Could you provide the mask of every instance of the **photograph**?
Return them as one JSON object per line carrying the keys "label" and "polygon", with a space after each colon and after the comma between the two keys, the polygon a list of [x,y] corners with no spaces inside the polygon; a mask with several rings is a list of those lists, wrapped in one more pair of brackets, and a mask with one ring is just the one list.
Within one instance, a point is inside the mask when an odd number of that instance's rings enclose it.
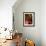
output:
{"label": "photograph", "polygon": [[33,26],[35,25],[35,12],[24,12],[23,15],[23,25],[26,26],[30,26],[28,27]]}

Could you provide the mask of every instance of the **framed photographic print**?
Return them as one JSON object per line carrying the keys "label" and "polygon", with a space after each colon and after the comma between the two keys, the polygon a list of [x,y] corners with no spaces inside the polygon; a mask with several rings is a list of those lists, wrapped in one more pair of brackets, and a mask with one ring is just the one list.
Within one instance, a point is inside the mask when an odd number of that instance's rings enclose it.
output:
{"label": "framed photographic print", "polygon": [[36,26],[35,25],[35,12],[23,12],[23,26],[28,27]]}

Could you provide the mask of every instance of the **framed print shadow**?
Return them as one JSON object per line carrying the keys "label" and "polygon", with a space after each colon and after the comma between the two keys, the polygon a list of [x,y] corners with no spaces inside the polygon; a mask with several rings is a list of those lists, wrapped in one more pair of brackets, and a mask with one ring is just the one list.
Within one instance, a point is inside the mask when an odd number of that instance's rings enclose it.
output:
{"label": "framed print shadow", "polygon": [[23,12],[23,26],[28,27],[34,27],[35,25],[35,12]]}

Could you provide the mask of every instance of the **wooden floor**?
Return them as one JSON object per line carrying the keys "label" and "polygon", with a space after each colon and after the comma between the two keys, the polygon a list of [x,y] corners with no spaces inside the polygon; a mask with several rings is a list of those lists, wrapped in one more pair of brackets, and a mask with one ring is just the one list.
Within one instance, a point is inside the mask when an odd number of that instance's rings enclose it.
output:
{"label": "wooden floor", "polygon": [[[18,46],[18,44],[16,44],[16,41],[22,41],[22,38],[21,37],[18,37],[18,34],[17,37],[16,36],[12,37],[13,39],[12,40],[6,40],[6,42],[4,42],[3,44],[0,44],[0,46],[16,46],[17,45]],[[22,42],[19,42],[20,45],[22,46]],[[3,41],[2,38],[1,41]],[[20,35],[20,36],[22,36]],[[20,39],[21,39],[21,40]],[[20,43],[21,43],[21,44]]]}
{"label": "wooden floor", "polygon": [[0,45],[1,46],[16,46],[15,41],[15,39],[11,40],[5,40],[7,41],[1,44],[3,45]]}

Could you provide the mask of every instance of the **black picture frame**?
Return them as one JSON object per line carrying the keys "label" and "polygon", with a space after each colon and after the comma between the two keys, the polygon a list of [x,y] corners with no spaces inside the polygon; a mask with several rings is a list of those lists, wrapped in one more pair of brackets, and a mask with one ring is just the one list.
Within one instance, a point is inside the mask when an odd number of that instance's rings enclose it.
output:
{"label": "black picture frame", "polygon": [[35,12],[23,12],[23,26],[26,27],[34,27],[35,25]]}

